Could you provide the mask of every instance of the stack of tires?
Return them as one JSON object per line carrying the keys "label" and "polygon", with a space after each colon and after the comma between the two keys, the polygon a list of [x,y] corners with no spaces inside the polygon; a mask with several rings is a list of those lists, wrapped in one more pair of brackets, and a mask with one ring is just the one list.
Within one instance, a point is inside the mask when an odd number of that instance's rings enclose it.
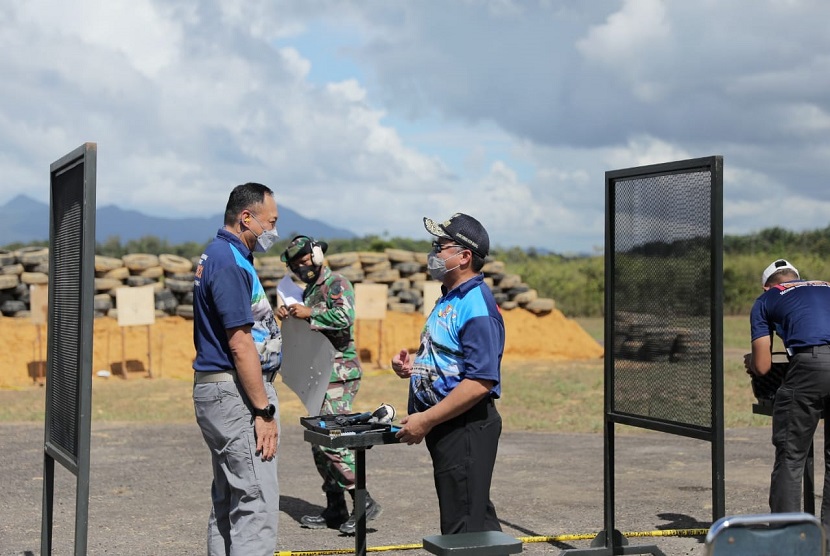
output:
{"label": "stack of tires", "polygon": [[521,275],[507,273],[503,261],[490,261],[482,268],[482,272],[494,295],[495,300],[502,310],[510,310],[520,307],[539,315],[548,313],[555,309],[555,303],[553,299],[539,297],[538,292],[522,281]]}
{"label": "stack of tires", "polygon": [[654,314],[637,313],[618,311],[615,315],[615,330],[617,331],[613,348],[617,358],[643,361],[698,362],[705,361],[710,358],[708,331],[670,325]]}
{"label": "stack of tires", "polygon": [[[95,256],[95,281],[94,316],[117,317],[116,292],[119,287],[153,286],[156,316],[173,315],[192,319],[194,272],[198,261],[171,254],[134,253],[118,258]],[[423,309],[425,284],[429,279],[426,268],[427,254],[398,249],[387,249],[383,252],[349,252],[328,254],[325,261],[333,270],[345,276],[353,283],[375,283],[388,285],[387,310],[412,313]],[[4,316],[29,317],[29,287],[33,284],[48,284],[49,250],[41,247],[29,247],[14,251],[0,250],[0,311]],[[556,307],[553,299],[539,297],[537,291],[522,281],[521,275],[507,273],[503,261],[488,261],[482,270],[485,281],[493,291],[496,301],[503,310],[522,308],[539,315],[548,313]],[[255,257],[255,267],[272,306],[277,306],[276,287],[288,270],[277,255]],[[685,352],[694,351],[694,339],[684,342]]]}
{"label": "stack of tires", "polygon": [[28,247],[14,251],[0,250],[0,313],[5,316],[24,317],[29,317],[29,293],[31,285],[43,285],[48,284],[49,248],[37,247]]}
{"label": "stack of tires", "polygon": [[126,287],[152,286],[154,290],[154,300],[157,316],[178,315],[192,319],[193,263],[189,259],[171,254],[157,255],[142,253],[124,255],[121,259],[109,257],[95,256],[95,282],[94,315],[117,317],[117,308],[115,302],[117,288]]}
{"label": "stack of tires", "polygon": [[159,310],[160,296],[172,296],[175,302],[174,314],[189,319],[193,319],[194,262],[189,259],[171,254],[161,254],[159,258],[159,263],[163,270],[163,287],[156,294],[156,308]]}
{"label": "stack of tires", "polygon": [[156,255],[144,254],[125,255],[122,259],[100,256],[95,256],[95,277],[94,284],[95,294],[93,304],[94,316],[108,316],[117,317],[116,298],[116,293],[118,289],[126,286],[133,287],[152,286],[156,294],[160,286],[158,279],[163,273]]}
{"label": "stack of tires", "polygon": [[[326,260],[333,270],[342,274],[354,283],[374,283],[387,284],[389,288],[387,307],[390,311],[411,313],[422,310],[424,302],[424,285],[429,279],[427,272],[427,253],[388,248],[383,252],[348,252],[329,255]],[[546,314],[555,309],[554,299],[539,297],[537,291],[522,281],[519,275],[506,273],[504,263],[499,261],[491,261],[486,263],[482,270],[486,282],[493,292],[497,302],[504,311],[521,307],[538,315]]]}

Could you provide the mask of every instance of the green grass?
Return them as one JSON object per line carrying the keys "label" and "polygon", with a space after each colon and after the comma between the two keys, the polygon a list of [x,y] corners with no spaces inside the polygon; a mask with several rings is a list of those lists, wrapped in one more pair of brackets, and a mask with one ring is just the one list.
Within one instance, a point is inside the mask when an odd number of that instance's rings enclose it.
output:
{"label": "green grass", "polygon": [[574,319],[588,334],[599,342],[602,343],[604,336],[604,317],[579,317]]}
{"label": "green grass", "polygon": [[[603,360],[589,361],[550,361],[508,362],[503,365],[503,396],[499,408],[506,431],[601,432],[603,424]],[[95,378],[93,382],[93,420],[108,421],[184,422],[194,420],[191,396],[192,386],[190,381],[160,378],[146,379]],[[727,428],[768,425],[769,417],[752,415],[751,408],[754,399],[741,359],[749,344],[748,317],[727,317],[724,321],[724,392],[725,424]],[[355,406],[355,411],[369,411],[384,403],[392,403],[402,415],[406,411],[407,383],[390,371],[367,368]],[[43,421],[45,388],[34,386],[24,389],[0,391],[0,422],[19,421]],[[295,423],[307,413],[294,395],[278,379],[276,383],[281,405],[280,410],[283,423]],[[594,338],[602,340],[602,319],[578,319]]]}
{"label": "green grass", "polygon": [[[191,391],[192,387],[191,382],[172,379],[136,379],[124,380],[119,378],[99,379],[93,379],[92,412],[93,420],[112,421],[179,422],[194,419]],[[0,422],[17,421],[43,421],[45,414],[45,386],[32,386],[15,390],[0,390]]]}

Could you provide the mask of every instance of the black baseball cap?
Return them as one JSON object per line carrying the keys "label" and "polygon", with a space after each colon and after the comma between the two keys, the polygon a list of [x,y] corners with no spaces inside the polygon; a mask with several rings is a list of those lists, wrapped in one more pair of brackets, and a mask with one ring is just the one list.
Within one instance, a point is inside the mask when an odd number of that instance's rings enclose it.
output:
{"label": "black baseball cap", "polygon": [[433,236],[450,239],[462,246],[469,249],[478,256],[485,258],[489,253],[490,242],[488,233],[480,222],[471,216],[461,213],[455,213],[448,219],[440,223],[426,217],[423,218],[425,229]]}

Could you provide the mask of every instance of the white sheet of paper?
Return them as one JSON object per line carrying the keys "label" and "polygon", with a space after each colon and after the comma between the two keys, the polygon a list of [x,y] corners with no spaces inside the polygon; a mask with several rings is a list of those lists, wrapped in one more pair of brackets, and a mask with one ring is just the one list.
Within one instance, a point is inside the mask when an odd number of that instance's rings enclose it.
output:
{"label": "white sheet of paper", "polygon": [[281,328],[283,356],[280,374],[284,383],[298,396],[306,408],[309,416],[319,415],[332,370],[333,363],[336,352],[330,341],[322,333],[310,329],[310,324],[304,319],[290,317],[283,320]]}
{"label": "white sheet of paper", "polygon": [[298,285],[294,283],[289,274],[287,273],[277,285],[277,293],[284,305],[289,306],[295,304],[303,304],[303,290]]}

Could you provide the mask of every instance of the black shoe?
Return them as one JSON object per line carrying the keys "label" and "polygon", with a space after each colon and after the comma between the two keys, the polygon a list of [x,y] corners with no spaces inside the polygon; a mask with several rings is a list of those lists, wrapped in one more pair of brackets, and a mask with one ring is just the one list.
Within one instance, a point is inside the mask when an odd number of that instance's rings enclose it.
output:
{"label": "black shoe", "polygon": [[300,523],[301,527],[305,528],[314,529],[321,529],[329,527],[328,523],[325,517],[321,514],[319,515],[306,515],[301,517]]}
{"label": "black shoe", "polygon": [[[382,507],[375,501],[371,497],[367,491],[366,496],[365,518],[367,522],[375,519],[381,515],[382,511]],[[348,535],[355,535],[357,523],[357,519],[354,510],[346,522],[341,525],[339,529],[341,533]],[[353,490],[350,493],[354,499]]]}
{"label": "black shoe", "polygon": [[346,522],[349,518],[348,510],[346,504],[344,493],[340,492],[335,493],[327,492],[327,507],[318,515],[310,515],[302,516],[300,520],[301,527],[313,529],[319,529],[328,528],[337,529]]}

